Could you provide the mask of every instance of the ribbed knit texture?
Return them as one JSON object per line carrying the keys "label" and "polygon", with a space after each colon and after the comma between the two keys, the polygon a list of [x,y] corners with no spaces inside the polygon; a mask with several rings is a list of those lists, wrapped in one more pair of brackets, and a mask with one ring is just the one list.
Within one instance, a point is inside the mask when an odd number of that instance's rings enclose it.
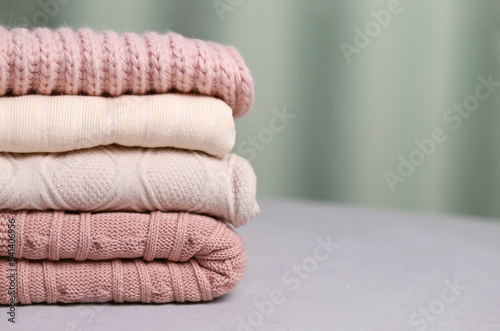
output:
{"label": "ribbed knit texture", "polygon": [[250,164],[244,159],[234,154],[229,154],[219,157],[210,156],[201,152],[165,148],[147,149],[112,146],[100,147],[63,153],[51,154],[42,153],[32,154],[0,153],[0,209],[23,210],[118,211],[148,212],[153,211],[179,211],[194,212],[224,219],[236,226],[241,226],[258,214],[259,210],[256,200],[256,177]]}
{"label": "ribbed knit texture", "polygon": [[22,28],[16,28],[9,31],[0,26],[0,95],[11,93],[15,95],[23,95],[33,91],[39,94],[61,93],[71,95],[80,93],[93,96],[106,95],[116,96],[126,93],[139,94],[178,91],[187,93],[194,92],[223,99],[233,109],[235,118],[242,116],[251,108],[253,100],[253,83],[249,70],[235,48],[195,39],[189,39],[172,32],[163,35],[151,32],[140,35],[129,33],[119,35],[111,30],[98,33],[86,28],[75,31],[68,28],[61,28],[54,31],[46,28],[38,28],[32,31]]}
{"label": "ribbed knit texture", "polygon": [[168,94],[137,96],[125,95],[117,97],[57,96],[32,95],[0,98],[0,150],[8,152],[61,152],[103,145],[116,144],[128,146],[155,147],[172,147],[193,150],[198,150],[214,155],[228,154],[234,145],[235,131],[231,108],[221,100],[211,97],[197,95]]}

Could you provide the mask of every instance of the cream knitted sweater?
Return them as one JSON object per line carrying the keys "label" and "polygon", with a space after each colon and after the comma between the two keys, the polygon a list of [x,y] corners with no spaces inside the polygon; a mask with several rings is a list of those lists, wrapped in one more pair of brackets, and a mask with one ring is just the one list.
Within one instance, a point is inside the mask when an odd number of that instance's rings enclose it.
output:
{"label": "cream knitted sweater", "polygon": [[171,147],[201,151],[214,155],[222,155],[230,152],[234,144],[235,138],[234,122],[231,109],[224,101],[211,97],[196,95],[174,94],[141,95],[126,95],[118,97],[74,96],[63,95],[55,96],[33,95],[0,98],[0,151],[13,152],[61,152],[103,145],[116,144],[128,146],[155,147]]}
{"label": "cream knitted sweater", "polygon": [[259,210],[256,200],[256,177],[250,164],[244,159],[234,154],[227,154],[221,157],[214,157],[200,152],[163,148],[151,149],[133,148],[111,145],[104,147],[100,147],[56,154],[22,154],[0,153],[0,209],[20,210],[22,209],[41,210],[98,211],[181,211],[201,213],[224,219],[236,226],[241,226],[258,214]]}

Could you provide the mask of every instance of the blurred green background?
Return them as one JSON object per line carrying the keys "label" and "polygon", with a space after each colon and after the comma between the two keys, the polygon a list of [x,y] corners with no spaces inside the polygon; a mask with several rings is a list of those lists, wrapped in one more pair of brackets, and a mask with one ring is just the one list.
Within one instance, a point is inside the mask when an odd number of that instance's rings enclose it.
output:
{"label": "blurred green background", "polygon": [[[182,1],[148,0],[137,1],[75,0],[1,1],[0,18],[4,26],[92,27],[97,30],[112,29],[120,32],[131,31],[139,33],[149,30],[164,32],[172,30],[187,36],[236,46],[246,60],[254,76],[256,95],[254,109],[246,116],[237,120],[237,144],[233,151],[251,160],[259,180],[259,197],[289,197],[324,200],[352,204],[421,211],[470,214],[500,217],[500,114],[500,87],[495,86],[500,80],[500,3],[495,1],[433,0],[372,1],[226,0]],[[269,125],[271,120],[282,117],[285,111],[289,118],[278,127]],[[430,142],[436,129],[439,142]],[[493,81],[482,85],[478,77]],[[481,100],[475,97],[479,88]]]}

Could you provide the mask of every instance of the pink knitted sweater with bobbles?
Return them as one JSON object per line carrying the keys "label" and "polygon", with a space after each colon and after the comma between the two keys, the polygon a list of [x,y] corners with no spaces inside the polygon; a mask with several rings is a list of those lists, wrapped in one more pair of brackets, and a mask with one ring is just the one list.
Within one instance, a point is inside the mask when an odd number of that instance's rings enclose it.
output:
{"label": "pink knitted sweater with bobbles", "polygon": [[104,95],[117,96],[127,93],[138,94],[171,92],[198,93],[219,98],[226,102],[232,109],[234,118],[243,116],[250,110],[253,100],[253,82],[249,70],[238,52],[235,48],[201,40],[187,38],[172,32],[161,34],[150,32],[140,35],[129,33],[119,35],[111,30],[98,33],[86,28],[75,31],[68,28],[53,30],[45,28],[38,28],[32,31],[22,28],[6,29],[0,26],[0,96],[5,94],[22,95],[32,92],[43,94],[61,93],[68,95],[82,94],[95,96]]}
{"label": "pink knitted sweater with bobbles", "polygon": [[[41,302],[55,303],[96,302],[148,302],[162,303],[176,301],[207,301],[226,293],[241,280],[246,264],[246,256],[242,239],[224,223],[210,217],[187,213],[123,213],[117,212],[93,214],[89,213],[73,214],[58,212],[1,211],[0,217],[0,273],[8,276],[9,262],[7,225],[16,225],[15,247],[10,247],[17,259],[16,301],[25,304]],[[7,290],[11,281],[3,275],[0,282],[0,304],[8,304],[10,299]]]}

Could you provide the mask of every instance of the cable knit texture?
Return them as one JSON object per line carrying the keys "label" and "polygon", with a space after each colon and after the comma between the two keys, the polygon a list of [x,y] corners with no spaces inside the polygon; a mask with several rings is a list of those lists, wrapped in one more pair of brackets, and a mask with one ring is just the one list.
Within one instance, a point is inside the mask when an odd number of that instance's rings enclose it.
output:
{"label": "cable knit texture", "polygon": [[[166,260],[155,260],[151,262],[146,262],[140,259],[120,259],[93,261],[81,261],[63,260],[55,262],[48,260],[29,260],[21,259],[17,261],[17,268],[18,272],[16,302],[24,304],[41,303],[86,303],[93,302],[97,303],[113,301],[119,303],[130,302],[156,303],[209,301],[226,293],[233,288],[242,276],[246,262],[245,251],[243,257],[226,265],[219,261],[197,261],[193,259],[183,263],[174,262]],[[8,258],[0,258],[0,273],[4,275],[8,274]],[[0,295],[0,304],[7,304],[10,298],[5,290]],[[0,288],[7,289],[9,285],[7,277],[0,277]]]}
{"label": "cable knit texture", "polygon": [[112,145],[63,153],[51,154],[42,153],[30,154],[0,153],[0,209],[20,210],[24,209],[39,210],[102,211],[134,211],[138,212],[161,211],[179,211],[194,212],[224,219],[236,226],[241,226],[258,214],[259,210],[256,200],[256,177],[250,164],[244,159],[234,154],[229,154],[219,157],[210,156],[201,152],[165,148],[147,149]]}
{"label": "cable knit texture", "polygon": [[54,31],[46,28],[38,28],[32,31],[22,28],[15,28],[10,30],[0,27],[0,94],[24,95],[33,91],[39,94],[61,93],[71,95],[80,93],[93,96],[106,95],[117,96],[125,93],[140,94],[178,91],[188,93],[198,93],[223,99],[233,110],[235,118],[242,116],[251,108],[253,100],[253,83],[249,70],[235,48],[196,39],[189,39],[175,33],[159,34],[151,31],[142,35],[127,33],[120,35],[112,31],[97,33],[87,28],[74,31],[68,28],[61,28]]}
{"label": "cable knit texture", "polygon": [[[16,301],[25,304],[41,302],[55,303],[94,302],[147,302],[161,303],[175,301],[205,301],[224,294],[234,287],[241,280],[246,264],[246,256],[242,239],[224,223],[209,217],[186,213],[163,213],[159,212],[148,214],[130,213],[68,214],[60,212],[3,211],[0,215],[0,256],[7,256],[7,223],[9,219],[15,219],[17,240],[15,249],[17,260],[17,290]],[[0,258],[0,275],[8,275],[8,258]],[[5,290],[0,295],[0,303],[7,304],[10,298]],[[0,288],[8,288],[9,279],[0,276]],[[51,260],[65,259],[56,263]],[[67,259],[77,259],[86,261],[76,261]],[[40,261],[27,259],[45,259]],[[128,258],[122,260],[115,257]]]}
{"label": "cable knit texture", "polygon": [[89,260],[97,260],[119,258],[141,258],[148,261],[155,259],[167,259],[172,261],[185,262],[192,258],[214,259],[217,255],[220,259],[232,258],[239,255],[243,246],[238,236],[226,224],[208,216],[182,212],[161,212],[143,213],[121,212],[86,213],[67,213],[60,211],[24,211],[0,211],[0,256],[7,256],[8,234],[8,220],[15,220],[17,240],[15,250],[17,258],[58,260],[62,259]]}
{"label": "cable knit texture", "polygon": [[175,94],[168,93],[142,96],[127,95],[115,97],[68,96],[64,95],[56,96],[32,95],[0,98],[0,150],[8,152],[61,152],[103,145],[116,144],[128,146],[155,147],[171,147],[201,151],[214,155],[228,154],[234,145],[235,131],[231,108],[221,100],[211,97],[197,95]]}

